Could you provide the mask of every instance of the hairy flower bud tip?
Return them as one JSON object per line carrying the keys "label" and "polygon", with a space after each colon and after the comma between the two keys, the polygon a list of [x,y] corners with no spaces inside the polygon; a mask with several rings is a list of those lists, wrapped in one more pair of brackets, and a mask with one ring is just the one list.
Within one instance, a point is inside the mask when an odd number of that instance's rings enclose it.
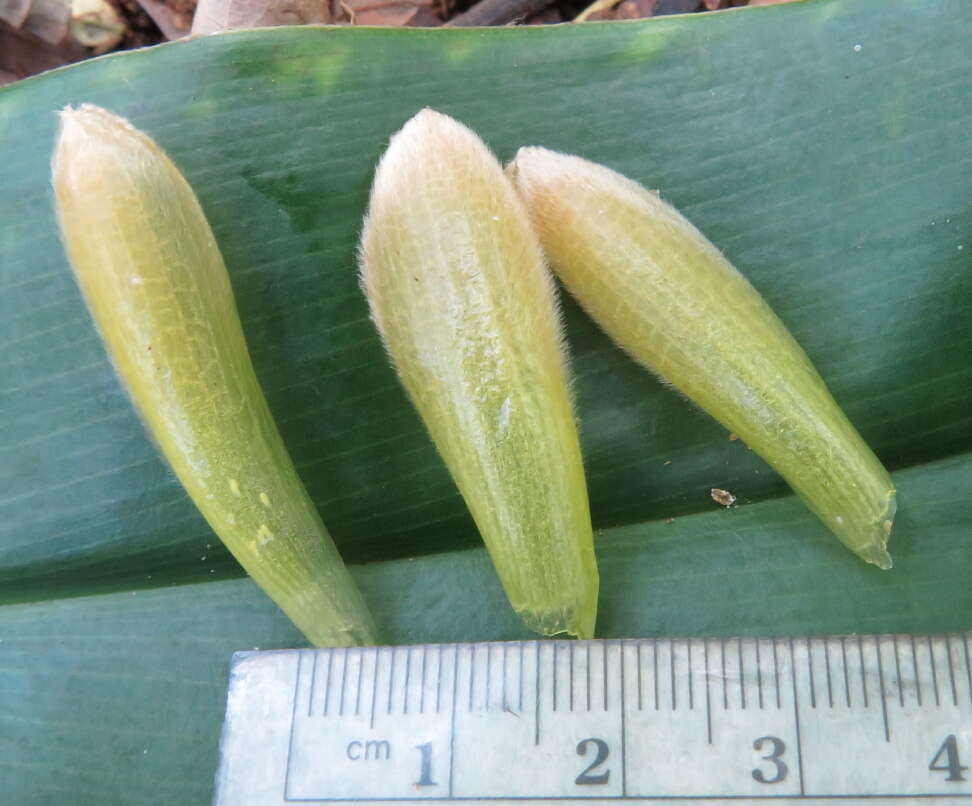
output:
{"label": "hairy flower bud tip", "polygon": [[566,632],[587,638],[593,634],[598,583],[586,488],[577,433],[568,388],[568,373],[554,288],[524,208],[498,162],[474,132],[445,115],[423,109],[394,136],[377,169],[360,250],[361,280],[374,320],[401,379],[471,511],[513,607],[531,628],[546,634]]}
{"label": "hairy flower bud tip", "polygon": [[121,381],[153,437],[199,510],[244,568],[314,644],[323,646],[374,643],[375,635],[370,614],[296,472],[275,425],[250,362],[227,273],[215,239],[197,199],[178,169],[152,140],[123,119],[95,106],[64,109],[52,165],[54,193],[63,242],[80,288]]}
{"label": "hairy flower bud tip", "polygon": [[811,362],[761,296],[687,219],[651,191],[607,168],[577,157],[532,147],[520,149],[508,171],[527,207],[553,269],[582,306],[623,349],[689,397],[753,449],[783,476],[808,506],[845,545],[867,561],[886,569],[892,565],[886,549],[895,511],[895,489],[888,474],[837,405]]}

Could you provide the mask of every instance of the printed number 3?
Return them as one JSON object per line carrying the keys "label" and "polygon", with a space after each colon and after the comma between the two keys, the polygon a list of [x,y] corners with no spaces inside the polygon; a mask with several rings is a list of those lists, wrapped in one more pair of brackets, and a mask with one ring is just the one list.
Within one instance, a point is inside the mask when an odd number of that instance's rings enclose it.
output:
{"label": "printed number 3", "polygon": [[758,752],[762,752],[767,744],[771,745],[771,750],[767,755],[763,755],[762,759],[772,763],[775,769],[772,777],[767,777],[761,769],[752,769],[752,776],[757,782],[765,784],[772,784],[781,782],[787,777],[788,767],[781,757],[786,749],[785,743],[780,739],[772,736],[763,736],[754,741],[753,748]]}
{"label": "printed number 3", "polygon": [[597,738],[588,738],[580,741],[575,749],[579,756],[586,756],[588,752],[588,745],[593,745],[596,749],[596,754],[593,761],[575,780],[576,785],[603,785],[609,782],[610,769],[594,775],[593,771],[607,760],[609,755],[609,746],[604,740]]}

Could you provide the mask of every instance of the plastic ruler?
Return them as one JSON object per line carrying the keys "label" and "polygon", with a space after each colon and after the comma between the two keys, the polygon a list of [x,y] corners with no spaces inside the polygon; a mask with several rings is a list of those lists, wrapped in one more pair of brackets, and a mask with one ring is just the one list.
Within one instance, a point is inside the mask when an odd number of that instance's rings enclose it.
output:
{"label": "plastic ruler", "polygon": [[839,637],[537,641],[237,653],[233,660],[214,802],[217,806],[272,806],[290,803],[391,802],[566,801],[803,800],[836,801],[932,799],[942,803],[972,804],[972,652],[969,635],[856,635]]}

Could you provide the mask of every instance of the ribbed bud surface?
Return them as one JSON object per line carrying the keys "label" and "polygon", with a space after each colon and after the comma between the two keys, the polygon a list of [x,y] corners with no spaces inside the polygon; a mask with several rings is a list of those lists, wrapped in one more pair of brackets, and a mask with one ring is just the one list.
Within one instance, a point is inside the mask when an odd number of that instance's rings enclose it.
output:
{"label": "ribbed bud surface", "polygon": [[225,265],[200,205],[181,173],[152,140],[122,119],[96,106],[64,109],[53,162],[53,181],[62,238],[80,287],[117,372],[152,436],[209,524],[252,577],[316,646],[339,646],[376,642],[372,618],[295,470],[273,420],[252,368]]}
{"label": "ribbed bud surface", "polygon": [[593,634],[598,583],[586,489],[553,285],[522,204],[494,157],[472,131],[444,115],[425,109],[394,136],[376,172],[361,247],[361,279],[375,322],[403,383],[454,478],[476,522],[513,607],[533,630],[546,634],[566,632],[585,638]]}
{"label": "ribbed bud surface", "polygon": [[620,346],[735,433],[782,475],[808,506],[846,546],[867,561],[886,569],[892,565],[886,547],[895,512],[895,490],[889,475],[836,404],[810,360],[754,288],[691,223],[658,196],[606,167],[541,148],[522,148],[508,171],[524,200],[554,270],[583,307]]}

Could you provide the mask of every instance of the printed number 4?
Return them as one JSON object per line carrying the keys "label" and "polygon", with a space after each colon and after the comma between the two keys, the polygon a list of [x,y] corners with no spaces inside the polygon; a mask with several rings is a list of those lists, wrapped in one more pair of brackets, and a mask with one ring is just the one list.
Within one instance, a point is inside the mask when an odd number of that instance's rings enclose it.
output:
{"label": "printed number 4", "polygon": [[944,781],[951,782],[963,782],[968,780],[961,774],[969,768],[960,764],[956,738],[954,734],[947,737],[929,764],[929,770],[949,773]]}

